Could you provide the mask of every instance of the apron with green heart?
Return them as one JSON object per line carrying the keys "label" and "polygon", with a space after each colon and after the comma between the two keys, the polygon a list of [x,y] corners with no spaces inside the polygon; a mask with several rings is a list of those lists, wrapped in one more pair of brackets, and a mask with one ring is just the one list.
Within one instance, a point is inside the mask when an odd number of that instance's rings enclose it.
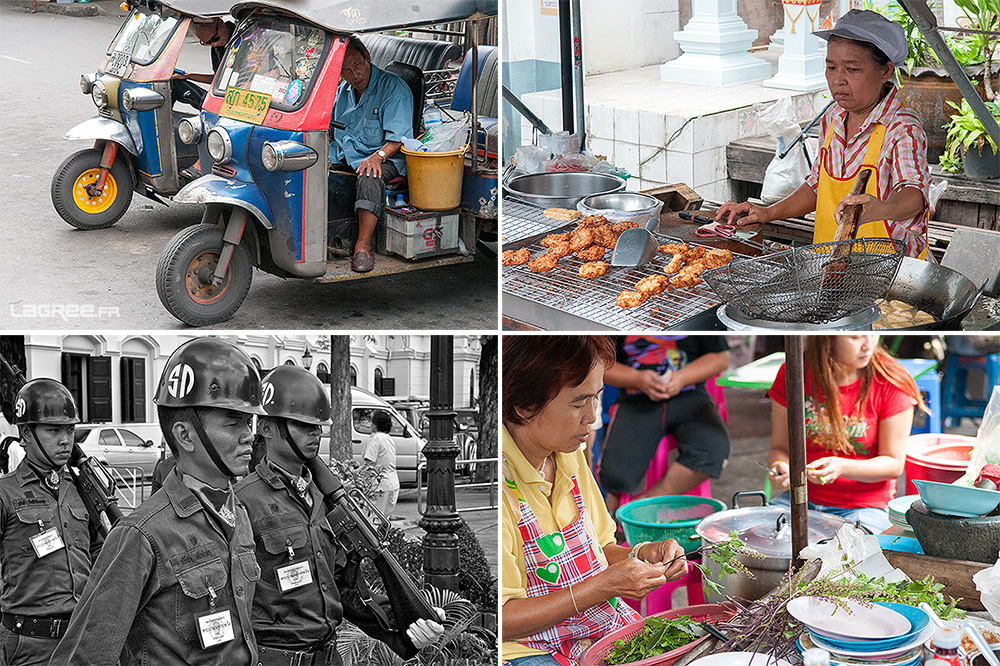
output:
{"label": "apron with green heart", "polygon": [[[518,527],[522,537],[527,576],[527,597],[542,596],[581,582],[607,568],[595,552],[601,546],[595,543],[585,526],[586,510],[576,476],[572,477],[574,499],[578,509],[578,517],[563,529],[549,534],[544,533],[535,514],[519,492],[505,468],[504,487],[508,500],[517,502],[519,513]],[[581,642],[586,639],[588,644],[628,624],[642,619],[638,613],[616,597],[586,609],[549,629],[537,633],[520,642],[533,648],[548,651],[562,664],[573,664],[579,660],[585,647]]]}

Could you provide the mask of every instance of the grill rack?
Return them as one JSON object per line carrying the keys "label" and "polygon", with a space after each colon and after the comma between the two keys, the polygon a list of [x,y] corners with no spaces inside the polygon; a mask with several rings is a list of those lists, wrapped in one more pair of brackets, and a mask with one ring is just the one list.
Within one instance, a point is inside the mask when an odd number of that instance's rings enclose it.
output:
{"label": "grill rack", "polygon": [[[636,267],[609,267],[608,272],[599,278],[580,278],[579,269],[584,262],[574,255],[563,257],[552,271],[533,274],[526,265],[504,266],[502,273],[502,290],[504,297],[516,297],[609,328],[620,330],[653,329],[660,330],[677,327],[690,318],[703,314],[722,303],[707,283],[679,289],[669,288],[635,308],[620,308],[615,301],[620,291],[634,290],[636,283],[644,277],[661,274],[672,256],[658,253],[648,264]],[[505,200],[503,234],[508,240],[504,245],[504,250],[526,247],[534,258],[549,250],[540,244],[545,235],[574,230],[576,222],[566,223],[556,228],[549,227],[517,242],[511,242],[507,226],[509,209]],[[668,236],[654,233],[658,244],[686,242],[690,245],[700,245]],[[605,253],[605,260],[610,261],[611,249]],[[734,260],[745,256],[734,253]],[[510,301],[505,301],[505,312]]]}
{"label": "grill rack", "polygon": [[502,215],[502,232],[503,244],[512,244],[540,234],[556,233],[557,228],[567,223],[548,218],[543,215],[544,208],[509,197],[504,197],[502,201],[503,210]]}

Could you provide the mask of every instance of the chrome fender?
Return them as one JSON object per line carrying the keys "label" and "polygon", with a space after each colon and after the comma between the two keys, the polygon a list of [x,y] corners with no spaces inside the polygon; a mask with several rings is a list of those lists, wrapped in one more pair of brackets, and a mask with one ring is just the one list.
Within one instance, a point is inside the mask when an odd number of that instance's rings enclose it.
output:
{"label": "chrome fender", "polygon": [[245,209],[255,216],[266,229],[273,230],[273,225],[267,213],[268,207],[265,199],[259,188],[255,184],[241,182],[214,175],[205,175],[188,184],[173,197],[174,202],[207,204],[214,203],[221,203],[233,205]]}
{"label": "chrome fender", "polygon": [[81,123],[69,130],[63,137],[67,140],[109,140],[119,144],[134,156],[138,156],[138,151],[134,142],[126,127],[120,122],[100,117],[95,117]]}

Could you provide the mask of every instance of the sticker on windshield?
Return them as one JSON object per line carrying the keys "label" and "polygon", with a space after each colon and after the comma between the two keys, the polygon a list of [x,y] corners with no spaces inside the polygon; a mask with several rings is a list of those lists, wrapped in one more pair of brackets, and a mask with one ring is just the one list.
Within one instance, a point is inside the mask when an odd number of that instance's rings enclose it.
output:
{"label": "sticker on windshield", "polygon": [[271,95],[254,91],[231,87],[226,92],[224,101],[218,115],[259,125],[262,123],[270,103]]}
{"label": "sticker on windshield", "polygon": [[311,47],[317,45],[320,41],[321,37],[321,33],[315,30],[310,33],[308,39],[308,43]]}
{"label": "sticker on windshield", "polygon": [[308,79],[310,76],[312,70],[312,66],[308,61],[304,60],[299,60],[296,65],[295,71],[297,79]]}
{"label": "sticker on windshield", "polygon": [[286,104],[290,105],[295,105],[298,101],[301,95],[302,89],[302,84],[300,80],[295,80],[289,84],[286,94],[285,99]]}
{"label": "sticker on windshield", "polygon": [[289,84],[285,81],[277,80],[272,96],[273,100],[281,103],[286,101],[287,92]]}
{"label": "sticker on windshield", "polygon": [[251,83],[250,88],[253,91],[265,93],[269,95],[273,95],[277,79],[259,74],[255,74]]}
{"label": "sticker on windshield", "polygon": [[306,58],[311,58],[315,57],[316,53],[316,48],[314,47],[309,47],[309,48],[305,50],[304,54]]}
{"label": "sticker on windshield", "polygon": [[225,64],[226,68],[232,68],[235,61],[236,55],[235,49],[231,50]]}
{"label": "sticker on windshield", "polygon": [[242,37],[237,37],[233,43],[231,48],[233,53],[235,54],[235,53],[239,48],[242,41]]}

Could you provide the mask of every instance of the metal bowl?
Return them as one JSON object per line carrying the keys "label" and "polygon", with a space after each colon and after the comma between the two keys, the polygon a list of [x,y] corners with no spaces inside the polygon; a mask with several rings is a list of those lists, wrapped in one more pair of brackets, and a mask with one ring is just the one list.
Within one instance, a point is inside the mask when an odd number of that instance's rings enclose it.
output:
{"label": "metal bowl", "polygon": [[655,197],[638,193],[621,191],[608,194],[591,195],[581,200],[576,207],[585,215],[604,215],[610,222],[631,221],[644,224],[650,217],[658,217],[664,203]]}
{"label": "metal bowl", "polygon": [[608,194],[625,189],[625,181],[617,176],[590,172],[550,172],[523,175],[512,178],[504,186],[509,193],[519,198],[543,207],[575,208],[579,201],[588,196],[598,194]]}

